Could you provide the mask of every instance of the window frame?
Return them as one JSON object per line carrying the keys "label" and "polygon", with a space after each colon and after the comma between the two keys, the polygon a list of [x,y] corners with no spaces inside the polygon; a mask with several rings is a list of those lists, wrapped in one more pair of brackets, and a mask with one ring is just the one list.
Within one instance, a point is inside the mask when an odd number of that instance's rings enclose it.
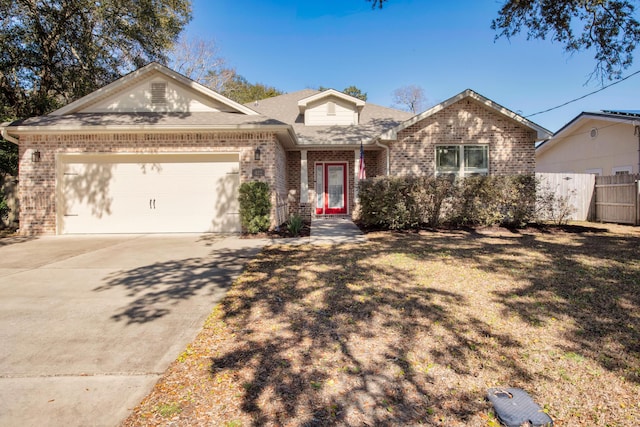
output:
{"label": "window frame", "polygon": [[617,166],[612,168],[612,175],[632,174],[633,170],[633,166]]}
{"label": "window frame", "polygon": [[[489,144],[437,144],[435,147],[435,176],[441,176],[452,175],[458,178],[462,178],[475,175],[488,176],[490,175]],[[467,163],[467,148],[482,148],[484,153],[483,153],[486,160],[486,167],[482,168],[469,168],[464,165]],[[439,150],[444,148],[449,149],[455,148],[457,151],[457,168],[441,168],[439,164]]]}

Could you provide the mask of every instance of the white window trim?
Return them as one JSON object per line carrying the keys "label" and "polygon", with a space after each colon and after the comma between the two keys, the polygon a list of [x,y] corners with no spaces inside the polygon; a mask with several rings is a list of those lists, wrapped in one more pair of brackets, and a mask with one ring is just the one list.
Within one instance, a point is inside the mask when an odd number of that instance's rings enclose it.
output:
{"label": "white window trim", "polygon": [[[435,176],[452,174],[452,172],[445,172],[447,171],[440,172],[438,171],[437,158],[437,151],[439,147],[452,147],[454,146],[458,148],[459,152],[460,163],[459,170],[455,173],[456,177],[461,177],[472,176],[473,173],[483,173],[487,176],[491,175],[490,174],[490,169],[489,148],[488,144],[453,144],[449,145],[445,144],[437,144],[435,147],[435,153],[434,157],[435,161]],[[476,146],[486,147],[487,151],[487,168],[479,171],[474,171],[470,173],[465,172],[464,163],[464,147],[478,147]]]}
{"label": "white window trim", "polygon": [[616,175],[618,171],[619,172],[627,172],[628,174],[632,174],[633,170],[633,167],[631,166],[619,166],[617,167],[613,167],[612,170],[612,175]]}
{"label": "white window trim", "polygon": [[[602,176],[603,172],[602,168],[592,168],[590,169],[586,169],[585,172],[587,174],[591,174],[599,176]],[[568,172],[571,173],[573,172]]]}

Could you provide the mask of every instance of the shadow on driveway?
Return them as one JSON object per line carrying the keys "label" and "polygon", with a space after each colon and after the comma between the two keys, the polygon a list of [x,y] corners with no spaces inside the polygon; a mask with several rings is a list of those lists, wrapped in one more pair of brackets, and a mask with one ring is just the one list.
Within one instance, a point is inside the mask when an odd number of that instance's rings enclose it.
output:
{"label": "shadow on driveway", "polygon": [[128,296],[135,298],[115,313],[112,318],[117,321],[125,321],[129,324],[150,322],[170,313],[171,307],[186,299],[197,297],[206,298],[203,302],[220,297],[231,285],[234,277],[241,272],[246,262],[257,254],[256,248],[241,248],[237,249],[219,249],[206,258],[190,258],[160,262],[110,274],[104,279],[105,284],[94,289],[97,293],[117,288],[123,288]]}

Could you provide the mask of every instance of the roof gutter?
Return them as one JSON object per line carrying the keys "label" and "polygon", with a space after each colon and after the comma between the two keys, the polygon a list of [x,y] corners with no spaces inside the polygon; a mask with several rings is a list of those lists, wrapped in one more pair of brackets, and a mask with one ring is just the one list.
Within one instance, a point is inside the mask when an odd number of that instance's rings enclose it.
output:
{"label": "roof gutter", "polygon": [[638,173],[640,173],[640,123],[634,121],[634,136],[635,134],[638,138]]}
{"label": "roof gutter", "polygon": [[1,126],[0,129],[0,133],[4,139],[17,145],[19,145],[19,140],[16,138],[10,135],[9,134],[7,130],[6,126]]}
{"label": "roof gutter", "polygon": [[[17,126],[13,127],[13,132],[26,133],[66,133],[71,132],[75,133],[112,132],[126,133],[131,132],[151,132],[153,133],[171,131],[187,131],[191,132],[214,131],[240,131],[247,130],[270,131],[288,131],[289,125],[271,125],[249,124],[241,124],[239,125],[221,125],[200,127],[189,125],[141,125],[126,127],[118,125],[76,126]],[[3,127],[3,137],[5,129]]]}
{"label": "roof gutter", "polygon": [[386,168],[385,175],[388,176],[390,175],[390,149],[388,146],[381,143],[380,140],[376,140],[375,145],[384,148],[386,152]]}

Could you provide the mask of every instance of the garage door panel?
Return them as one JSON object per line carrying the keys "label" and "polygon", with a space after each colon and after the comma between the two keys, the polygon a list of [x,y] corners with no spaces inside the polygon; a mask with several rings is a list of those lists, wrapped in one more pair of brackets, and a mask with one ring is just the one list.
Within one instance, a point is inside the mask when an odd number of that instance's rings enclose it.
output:
{"label": "garage door panel", "polygon": [[98,155],[61,156],[59,183],[59,232],[64,234],[79,233],[137,233],[160,232],[235,232],[240,230],[238,210],[239,167],[237,154],[207,155]]}

